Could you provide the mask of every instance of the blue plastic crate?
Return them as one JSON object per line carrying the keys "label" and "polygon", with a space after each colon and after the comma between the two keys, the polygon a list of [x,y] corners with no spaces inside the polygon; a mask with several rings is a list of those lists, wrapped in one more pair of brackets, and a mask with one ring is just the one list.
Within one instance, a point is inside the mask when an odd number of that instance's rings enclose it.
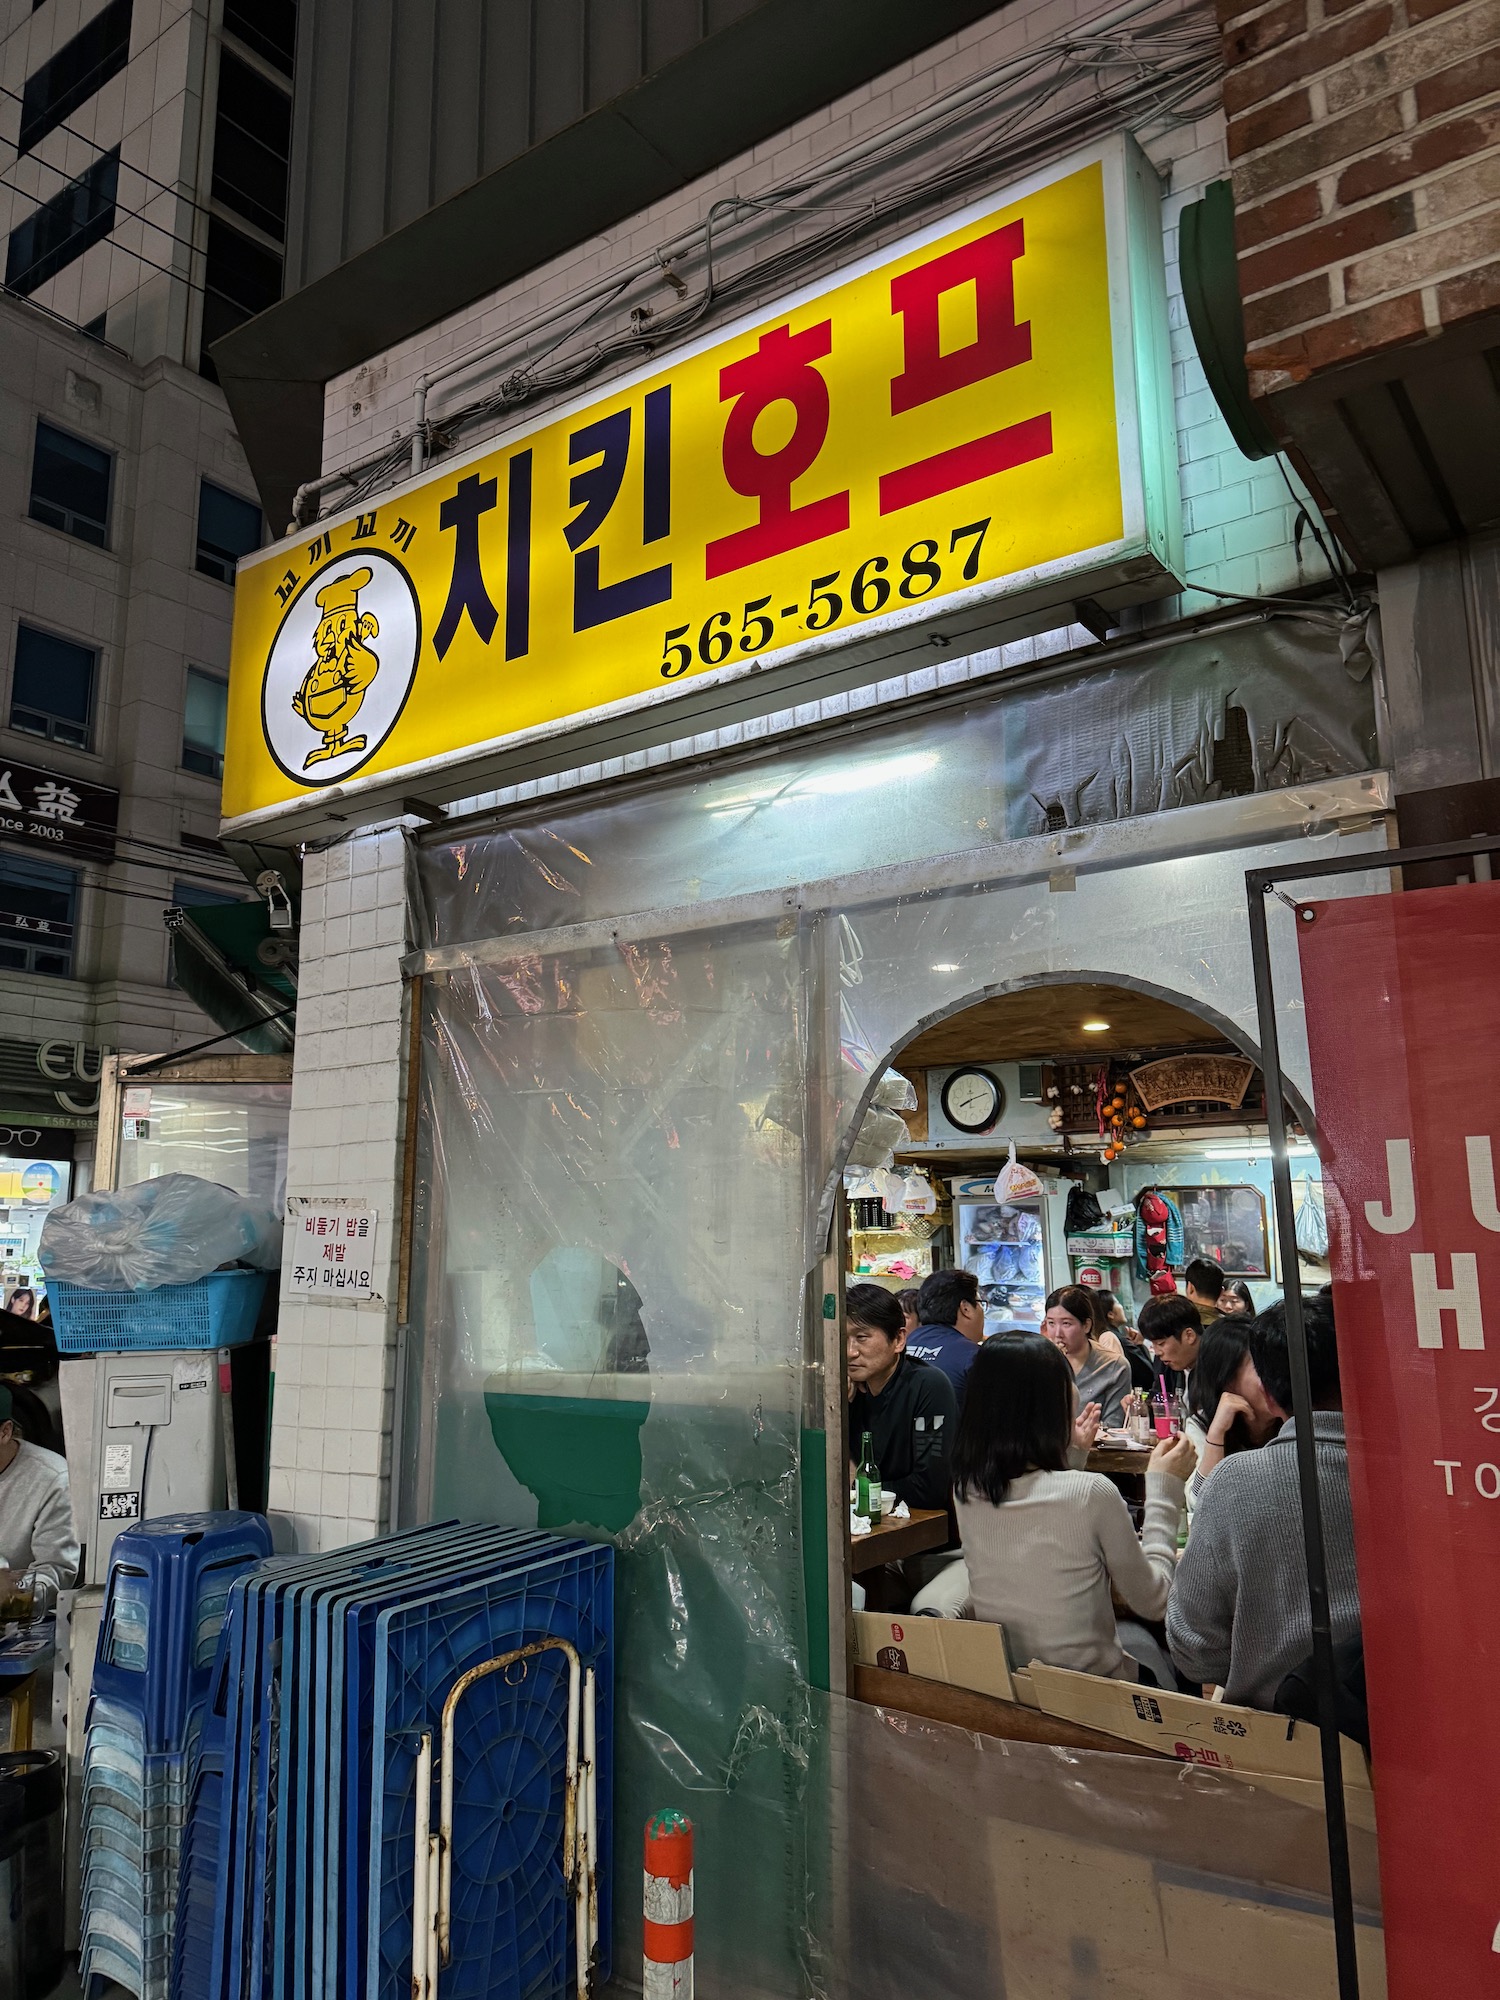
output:
{"label": "blue plastic crate", "polygon": [[[372,1796],[368,1833],[366,2000],[400,2000],[410,1962],[416,1745],[421,1732],[437,1725],[448,1690],[466,1669],[498,1654],[549,1636],[570,1639],[597,1677],[600,1982],[610,1978],[613,1786],[613,1548],[566,1541],[555,1553],[378,1615],[371,1708],[382,1782]],[[496,1673],[479,1682],[459,1712],[456,1734],[452,1958],[443,1971],[443,1988],[455,2000],[515,2000],[567,1991],[573,1959],[571,1906],[561,1869],[568,1670],[559,1654],[534,1659],[515,1681]]]}
{"label": "blue plastic crate", "polygon": [[271,1555],[271,1536],[263,1515],[221,1510],[158,1516],[121,1531],[112,1545],[103,1617],[92,1683],[94,1697],[140,1717],[144,1748],[154,1755],[188,1748],[212,1683],[217,1640],[232,1577]]}
{"label": "blue plastic crate", "polygon": [[47,1285],[57,1347],[62,1353],[213,1349],[243,1344],[252,1338],[270,1272],[232,1270],[212,1273],[194,1283],[139,1290],[100,1291],[53,1279]]}

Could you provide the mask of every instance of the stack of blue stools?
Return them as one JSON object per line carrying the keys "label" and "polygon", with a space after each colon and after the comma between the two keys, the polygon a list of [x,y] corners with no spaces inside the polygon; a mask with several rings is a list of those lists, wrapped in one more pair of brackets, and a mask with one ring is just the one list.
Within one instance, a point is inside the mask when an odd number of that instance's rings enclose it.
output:
{"label": "stack of blue stools", "polygon": [[[452,1710],[452,1825],[449,1950],[441,1966],[441,2000],[529,2000],[571,1992],[577,1960],[576,1893],[563,1872],[572,1664],[594,1690],[597,1913],[594,1978],[608,1979],[612,1785],[613,1549],[549,1533],[441,1523],[320,1555],[276,1557],[233,1583],[185,1845],[176,2000],[407,2000],[414,1990],[414,1904],[419,1811],[439,1831],[444,1703],[472,1670]],[[211,1925],[207,1922],[209,1862],[214,1870]]]}
{"label": "stack of blue stools", "polygon": [[82,1783],[81,1854],[81,1974],[111,1978],[147,2000],[168,2000],[180,1855],[198,1749],[232,1580],[264,1559],[271,1547],[267,1523],[257,1514],[219,1512],[158,1517],[121,1532],[113,1544],[87,1720]]}

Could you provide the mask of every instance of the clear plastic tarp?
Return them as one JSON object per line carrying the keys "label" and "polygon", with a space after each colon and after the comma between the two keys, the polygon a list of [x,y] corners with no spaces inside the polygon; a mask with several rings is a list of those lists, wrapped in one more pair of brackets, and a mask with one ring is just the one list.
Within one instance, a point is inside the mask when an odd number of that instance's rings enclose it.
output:
{"label": "clear plastic tarp", "polygon": [[[1374,753],[1370,696],[1317,625],[1252,623],[1085,676],[1075,669],[695,775],[556,803],[529,822],[479,828],[421,848],[422,1107],[408,1376],[416,1437],[398,1469],[404,1515],[452,1514],[608,1534],[619,1548],[618,1967],[639,1966],[639,1825],[661,1806],[683,1807],[698,1825],[698,1969],[705,1994],[1000,1992],[982,1968],[1012,1934],[995,1890],[1010,1851],[984,1815],[1029,1825],[1106,1852],[1078,1864],[1072,1971],[1006,1975],[1006,1994],[1309,1993],[1320,1987],[1190,1983],[1174,1962],[1112,1984],[1120,1885],[1160,1866],[1230,1874],[1317,1906],[1322,1815],[1269,1794],[1138,1760],[1001,1745],[829,1697],[822,1253],[843,1160],[887,1060],[923,1023],[1013,984],[1111,978],[1198,1008],[1244,1044],[1255,1032],[1243,885],[1246,867],[1382,836],[1334,831],[1329,797],[1357,798]],[[886,1949],[899,1909],[933,1957]],[[1170,1832],[1175,1820],[1200,1828],[1196,1862]],[[1284,1049],[1294,1083],[1305,1061],[1289,1018]]]}

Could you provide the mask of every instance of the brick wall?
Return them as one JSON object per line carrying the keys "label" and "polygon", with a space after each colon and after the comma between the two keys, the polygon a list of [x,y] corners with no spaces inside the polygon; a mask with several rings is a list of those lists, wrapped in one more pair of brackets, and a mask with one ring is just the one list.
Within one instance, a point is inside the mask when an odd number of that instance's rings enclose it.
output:
{"label": "brick wall", "polygon": [[1224,90],[1252,393],[1265,397],[1351,362],[1436,335],[1446,328],[1500,308],[1500,7],[1488,0],[1218,0],[1227,67]]}

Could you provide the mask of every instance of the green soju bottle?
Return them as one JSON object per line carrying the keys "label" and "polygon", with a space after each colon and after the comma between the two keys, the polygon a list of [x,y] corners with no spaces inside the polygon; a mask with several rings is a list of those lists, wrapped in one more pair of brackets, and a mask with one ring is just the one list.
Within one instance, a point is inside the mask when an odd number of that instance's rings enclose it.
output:
{"label": "green soju bottle", "polygon": [[863,1433],[861,1455],[856,1471],[856,1512],[870,1520],[872,1527],[880,1522],[882,1512],[881,1476],[873,1455],[872,1433]]}

